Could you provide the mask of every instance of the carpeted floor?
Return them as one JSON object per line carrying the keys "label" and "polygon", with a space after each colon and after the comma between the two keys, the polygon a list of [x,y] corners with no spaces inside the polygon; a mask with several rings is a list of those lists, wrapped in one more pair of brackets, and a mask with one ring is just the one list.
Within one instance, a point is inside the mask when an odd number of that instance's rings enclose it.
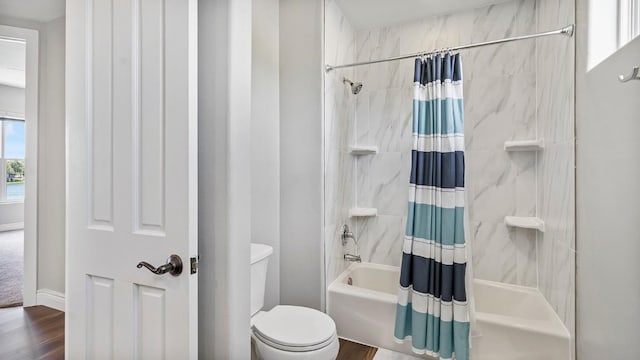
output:
{"label": "carpeted floor", "polygon": [[24,257],[23,253],[24,249],[23,240],[24,234],[22,230],[15,231],[0,232],[0,307],[18,306],[22,304],[23,270],[23,265]]}

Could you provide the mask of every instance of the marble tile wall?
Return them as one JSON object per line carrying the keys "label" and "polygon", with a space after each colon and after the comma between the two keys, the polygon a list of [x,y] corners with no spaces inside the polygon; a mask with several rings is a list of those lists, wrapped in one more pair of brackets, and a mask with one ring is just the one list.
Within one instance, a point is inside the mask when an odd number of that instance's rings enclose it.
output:
{"label": "marble tile wall", "polygon": [[[528,286],[538,286],[570,330],[573,331],[574,236],[573,225],[573,41],[558,37],[534,41],[524,41],[463,51],[466,137],[466,180],[474,273],[477,278]],[[327,286],[348,265],[341,259],[344,251],[354,252],[352,242],[345,250],[340,243],[341,224],[348,223],[359,240],[359,252],[365,261],[399,266],[406,218],[407,189],[410,167],[413,60],[404,60],[328,72],[325,81],[325,241]],[[412,52],[542,31],[573,22],[573,2],[566,0],[517,0],[496,5],[389,27],[355,31],[333,0],[326,0],[325,55],[328,65],[388,57]],[[548,231],[542,235],[530,230],[516,230],[504,227],[504,215],[539,216],[547,222]],[[543,137],[548,147],[541,153],[507,153],[502,149],[505,140],[532,139]],[[347,216],[348,207],[377,207],[379,216],[355,221]],[[350,144],[378,146],[380,152],[376,155],[355,158],[346,151]],[[354,96],[342,82],[344,76],[364,84],[362,91]]]}
{"label": "marble tile wall", "polygon": [[[328,285],[340,273],[347,267],[342,257],[344,250],[340,240],[340,233],[342,226],[346,221],[350,226],[356,227],[348,218],[348,210],[355,202],[355,186],[353,182],[354,169],[356,160],[348,153],[348,146],[352,144],[351,140],[354,135],[355,113],[355,99],[348,86],[341,81],[345,77],[353,79],[354,68],[337,70],[325,74],[324,153],[325,180],[324,219],[325,253],[325,280]],[[353,62],[355,58],[355,32],[351,25],[344,16],[334,0],[325,0],[325,64],[332,64]],[[353,249],[347,248],[353,253]]]}
{"label": "marble tile wall", "polygon": [[[545,220],[546,232],[537,235],[539,289],[563,321],[575,339],[575,210],[574,141],[575,107],[574,70],[575,44],[574,39],[554,37],[536,40],[538,49],[537,66],[538,132],[547,145],[544,152],[538,155],[538,184],[537,205],[539,216]],[[538,30],[543,31],[560,28],[566,25],[575,23],[575,2],[570,0],[538,0]]]}
{"label": "marble tile wall", "polygon": [[[506,140],[536,138],[536,73],[535,42],[531,41],[463,51],[465,105],[467,184],[475,277],[529,286],[537,286],[535,236],[532,231],[515,231],[504,227],[504,215],[535,215],[536,154],[506,154],[502,148]],[[410,169],[413,59],[365,66],[355,68],[355,79],[364,83],[363,91],[356,97],[355,140],[358,144],[379,146],[378,155],[357,158],[355,171],[356,203],[364,207],[377,207],[379,215],[375,218],[356,220],[356,231],[363,260],[399,266],[406,217],[407,189]],[[507,3],[390,27],[356,32],[356,62],[459,44],[463,44],[535,32],[535,0],[518,0]]]}

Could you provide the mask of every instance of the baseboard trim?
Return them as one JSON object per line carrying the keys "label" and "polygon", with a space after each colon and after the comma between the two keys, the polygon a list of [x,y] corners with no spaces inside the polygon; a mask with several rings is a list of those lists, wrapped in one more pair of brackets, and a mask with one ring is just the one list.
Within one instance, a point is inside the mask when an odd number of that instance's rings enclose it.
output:
{"label": "baseboard trim", "polygon": [[19,230],[24,229],[24,222],[15,222],[17,223],[0,224],[0,232],[6,231]]}
{"label": "baseboard trim", "polygon": [[61,311],[65,312],[65,294],[49,289],[38,289],[36,295],[36,301],[37,305],[45,306]]}

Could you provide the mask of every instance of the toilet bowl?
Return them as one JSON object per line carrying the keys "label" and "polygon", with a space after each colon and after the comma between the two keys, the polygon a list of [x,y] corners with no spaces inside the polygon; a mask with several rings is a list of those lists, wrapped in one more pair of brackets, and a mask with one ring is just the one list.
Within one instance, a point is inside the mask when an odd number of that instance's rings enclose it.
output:
{"label": "toilet bowl", "polygon": [[259,359],[270,360],[294,360],[298,359],[313,360],[332,360],[337,357],[339,346],[335,323],[328,315],[317,310],[303,307],[278,305],[268,312],[258,312],[252,319],[252,340],[255,352]]}
{"label": "toilet bowl", "polygon": [[264,295],[268,260],[273,251],[271,247],[266,245],[251,243],[251,334],[253,350],[258,359],[267,360],[335,360],[339,350],[339,341],[337,336],[335,322],[326,314],[314,309],[299,306],[279,305],[268,311],[260,311],[264,304]]}

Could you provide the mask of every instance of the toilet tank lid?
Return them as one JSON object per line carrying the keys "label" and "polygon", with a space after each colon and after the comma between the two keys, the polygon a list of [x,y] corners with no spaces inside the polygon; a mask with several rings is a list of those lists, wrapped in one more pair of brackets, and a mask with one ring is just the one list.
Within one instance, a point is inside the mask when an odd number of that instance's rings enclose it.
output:
{"label": "toilet tank lid", "polygon": [[273,253],[273,248],[270,246],[264,244],[252,243],[251,244],[251,264],[254,264],[264,259],[269,256]]}

